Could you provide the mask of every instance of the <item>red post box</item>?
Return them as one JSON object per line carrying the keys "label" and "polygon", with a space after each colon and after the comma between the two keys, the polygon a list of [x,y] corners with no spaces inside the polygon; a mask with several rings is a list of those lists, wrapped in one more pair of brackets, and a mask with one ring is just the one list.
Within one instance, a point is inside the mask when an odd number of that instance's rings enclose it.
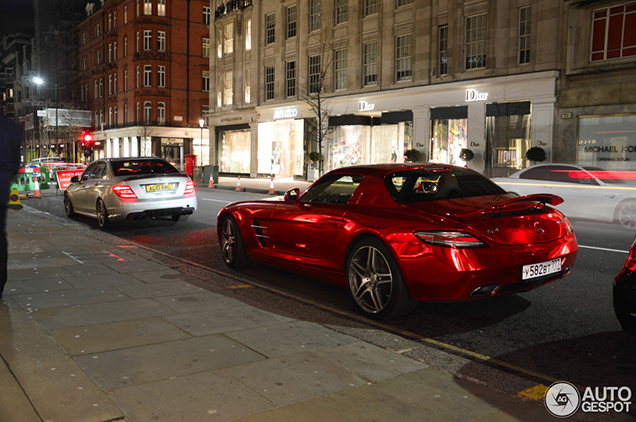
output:
{"label": "red post box", "polygon": [[186,154],[185,156],[185,160],[186,174],[188,174],[192,179],[194,167],[196,167],[197,163],[197,155],[191,154]]}

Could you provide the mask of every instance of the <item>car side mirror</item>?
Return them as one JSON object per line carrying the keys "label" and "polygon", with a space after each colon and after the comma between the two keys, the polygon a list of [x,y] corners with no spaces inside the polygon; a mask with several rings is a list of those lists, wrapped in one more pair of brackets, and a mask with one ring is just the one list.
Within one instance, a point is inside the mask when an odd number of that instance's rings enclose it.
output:
{"label": "car side mirror", "polygon": [[70,179],[71,183],[77,183],[79,181],[79,177],[78,176],[74,176]]}
{"label": "car side mirror", "polygon": [[300,189],[298,188],[294,188],[285,192],[284,197],[285,202],[297,202],[299,198],[300,194]]}

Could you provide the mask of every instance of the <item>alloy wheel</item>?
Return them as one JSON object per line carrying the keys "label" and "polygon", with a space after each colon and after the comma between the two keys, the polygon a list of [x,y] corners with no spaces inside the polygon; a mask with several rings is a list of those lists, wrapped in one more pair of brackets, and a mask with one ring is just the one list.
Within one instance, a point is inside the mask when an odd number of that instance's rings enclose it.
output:
{"label": "alloy wheel", "polygon": [[619,210],[618,215],[618,220],[620,224],[627,228],[632,229],[636,228],[636,202],[629,202],[622,205]]}
{"label": "alloy wheel", "polygon": [[349,263],[349,284],[352,295],[355,301],[364,312],[375,314],[384,310],[389,302],[393,288],[393,275],[389,264],[383,253],[378,249],[372,246],[363,246],[356,250]]}

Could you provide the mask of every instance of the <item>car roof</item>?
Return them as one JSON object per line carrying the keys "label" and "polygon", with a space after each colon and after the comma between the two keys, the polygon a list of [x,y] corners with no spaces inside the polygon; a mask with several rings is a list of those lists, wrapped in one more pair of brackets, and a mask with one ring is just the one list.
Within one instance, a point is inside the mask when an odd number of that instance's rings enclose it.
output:
{"label": "car roof", "polygon": [[411,170],[429,170],[442,168],[451,170],[458,169],[466,170],[465,167],[456,166],[437,163],[402,163],[398,164],[394,163],[389,163],[387,164],[379,164],[359,165],[339,168],[331,171],[330,173],[337,174],[345,174],[350,173],[374,175],[374,176],[381,177],[396,172]]}

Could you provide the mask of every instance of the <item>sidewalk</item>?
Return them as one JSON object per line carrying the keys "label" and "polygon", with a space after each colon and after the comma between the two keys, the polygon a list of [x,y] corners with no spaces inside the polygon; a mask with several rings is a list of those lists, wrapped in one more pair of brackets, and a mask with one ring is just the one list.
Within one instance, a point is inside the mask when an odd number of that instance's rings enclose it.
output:
{"label": "sidewalk", "polygon": [[[244,192],[269,194],[270,192],[272,181],[270,178],[241,178],[239,189],[237,189],[238,177],[219,177],[218,183],[214,184],[214,188],[228,190],[240,190]],[[304,180],[296,180],[292,178],[274,178],[273,182],[274,186],[274,191],[276,195],[282,195],[288,190],[294,188],[299,188],[302,193],[311,183]],[[196,188],[209,187],[209,181],[207,182],[196,182]]]}
{"label": "sidewalk", "polygon": [[238,296],[177,270],[144,249],[99,231],[92,232],[76,222],[60,223],[27,206],[22,210],[8,210],[9,280],[0,307],[0,422],[15,422],[202,421],[279,422],[326,421],[388,422],[469,420],[474,421],[551,421],[541,402],[524,401],[452,375],[406,357],[317,324],[258,309],[239,300]]}

